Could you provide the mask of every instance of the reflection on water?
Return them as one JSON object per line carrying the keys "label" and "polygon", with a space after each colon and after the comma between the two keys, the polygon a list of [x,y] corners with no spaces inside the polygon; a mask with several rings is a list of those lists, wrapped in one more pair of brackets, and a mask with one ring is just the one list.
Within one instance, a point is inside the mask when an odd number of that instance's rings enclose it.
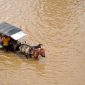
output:
{"label": "reflection on water", "polygon": [[51,85],[84,85],[85,74],[84,69],[85,71],[84,61],[85,63],[85,56],[84,58],[85,52],[85,28],[84,30],[85,24],[85,1],[83,0],[35,0],[16,0],[0,0],[0,22],[5,21],[20,28],[25,31],[28,35],[22,39],[20,40],[24,42],[26,40],[28,44],[32,44],[43,43],[46,51],[46,58],[44,59],[40,58],[40,60],[26,59],[23,55],[19,55],[14,53],[5,53],[2,51],[0,51],[0,84],[3,85]]}

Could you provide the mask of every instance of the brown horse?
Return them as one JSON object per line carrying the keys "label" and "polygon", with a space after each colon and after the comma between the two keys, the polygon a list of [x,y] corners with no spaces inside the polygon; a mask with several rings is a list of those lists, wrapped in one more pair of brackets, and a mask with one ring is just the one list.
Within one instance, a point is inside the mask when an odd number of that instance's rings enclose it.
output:
{"label": "brown horse", "polygon": [[[30,47],[30,46],[25,44],[21,44],[19,48],[19,51],[25,55],[28,60],[29,56],[31,58],[38,59],[39,56],[44,57],[45,57],[45,52],[44,48],[38,47],[40,48],[37,47],[36,49],[35,46]],[[31,48],[31,53],[30,51]]]}
{"label": "brown horse", "polygon": [[33,49],[32,54],[32,58],[38,59],[39,56],[44,57],[45,57],[45,50],[43,48],[39,48],[37,49]]}

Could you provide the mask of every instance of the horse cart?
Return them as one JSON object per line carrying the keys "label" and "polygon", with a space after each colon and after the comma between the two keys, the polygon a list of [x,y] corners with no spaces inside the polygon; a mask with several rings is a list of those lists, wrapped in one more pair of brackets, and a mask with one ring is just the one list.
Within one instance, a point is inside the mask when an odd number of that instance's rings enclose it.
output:
{"label": "horse cart", "polygon": [[[45,51],[42,47],[41,48],[42,44],[39,44],[35,46],[31,46],[25,43],[26,44],[22,44],[19,40],[21,38],[25,36],[26,35],[21,29],[14,26],[8,23],[4,22],[0,24],[0,40],[2,37],[2,42],[3,40],[4,35],[6,39],[8,36],[10,38],[9,43],[7,47],[8,47],[9,51],[17,52],[18,50],[21,54],[22,53],[27,57],[25,58],[29,58],[29,57],[37,59],[40,54],[42,57],[45,57]],[[0,48],[5,47],[1,41],[0,43]]]}

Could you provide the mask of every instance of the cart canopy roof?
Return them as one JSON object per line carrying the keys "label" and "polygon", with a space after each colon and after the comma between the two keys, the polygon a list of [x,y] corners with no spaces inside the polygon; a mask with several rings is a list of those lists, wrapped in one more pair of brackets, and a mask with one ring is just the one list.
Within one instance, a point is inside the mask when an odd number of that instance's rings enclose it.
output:
{"label": "cart canopy roof", "polygon": [[17,40],[21,38],[26,35],[21,29],[14,26],[5,22],[1,23],[0,24],[0,33],[11,37],[15,40]]}

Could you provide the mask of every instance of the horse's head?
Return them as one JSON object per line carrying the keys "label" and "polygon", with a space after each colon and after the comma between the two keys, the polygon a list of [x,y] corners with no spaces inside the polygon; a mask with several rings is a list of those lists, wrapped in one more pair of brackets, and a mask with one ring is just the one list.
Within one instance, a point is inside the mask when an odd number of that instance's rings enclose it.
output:
{"label": "horse's head", "polygon": [[45,52],[44,48],[40,48],[40,52],[39,52],[42,57],[45,57]]}
{"label": "horse's head", "polygon": [[41,48],[42,44],[38,44],[38,48]]}

